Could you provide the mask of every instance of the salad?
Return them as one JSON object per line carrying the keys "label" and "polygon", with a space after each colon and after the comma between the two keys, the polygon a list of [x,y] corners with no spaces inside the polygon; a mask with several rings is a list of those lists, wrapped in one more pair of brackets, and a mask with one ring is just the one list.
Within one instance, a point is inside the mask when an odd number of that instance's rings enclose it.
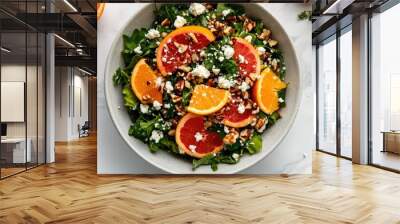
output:
{"label": "salad", "polygon": [[271,31],[259,19],[248,16],[240,5],[190,3],[192,4],[165,4],[154,10],[155,18],[150,28],[135,29],[130,35],[124,35],[122,56],[124,63],[115,73],[112,78],[115,85],[121,86],[125,107],[130,116],[132,123],[129,131],[129,135],[143,141],[153,153],[163,150],[191,163],[194,170],[201,165],[209,165],[215,172],[220,164],[237,164],[244,155],[252,155],[262,150],[262,133],[275,124],[281,117],[279,111],[285,104],[285,95],[287,84],[284,80],[286,69],[278,41],[274,39]]}

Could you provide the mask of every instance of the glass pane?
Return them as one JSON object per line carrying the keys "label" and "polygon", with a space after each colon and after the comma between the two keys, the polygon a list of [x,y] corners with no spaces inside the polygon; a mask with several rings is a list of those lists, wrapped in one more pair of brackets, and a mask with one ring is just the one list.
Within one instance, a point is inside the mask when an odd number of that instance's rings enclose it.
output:
{"label": "glass pane", "polygon": [[1,113],[2,132],[1,147],[1,169],[2,178],[25,170],[26,161],[30,161],[31,150],[26,151],[26,146],[30,149],[26,141],[25,102],[26,80],[26,32],[3,32],[1,35],[1,47],[8,50],[1,50],[1,107],[0,105]]}
{"label": "glass pane", "polygon": [[392,8],[380,14],[375,15],[372,19],[372,53],[372,78],[371,82],[372,88],[372,111],[371,115],[372,125],[372,163],[393,169],[400,170],[400,105],[399,101],[400,91],[400,68],[398,58],[398,52],[400,52],[400,45],[398,41],[400,38],[400,33],[392,27],[397,27],[400,20],[400,5],[397,5]]}
{"label": "glass pane", "polygon": [[31,157],[29,163],[27,164],[28,168],[32,167],[37,165],[37,161],[38,153],[37,155],[38,146],[37,141],[38,123],[37,115],[38,109],[37,105],[38,93],[37,83],[38,77],[38,66],[37,68],[38,58],[37,45],[38,37],[36,32],[29,32],[27,34],[28,42],[27,40],[28,46],[27,45],[28,50],[27,74],[27,93],[26,97],[27,108],[26,106],[27,114],[27,141],[29,145],[28,148],[31,151],[30,156]]}
{"label": "glass pane", "polygon": [[333,40],[323,45],[320,45],[318,49],[319,64],[318,79],[318,101],[318,117],[318,135],[319,149],[332,153],[336,153],[336,42],[335,37]]}
{"label": "glass pane", "polygon": [[38,66],[38,144],[37,142],[38,148],[38,164],[42,164],[45,163],[45,69],[44,71],[45,65],[45,56],[46,58],[45,49],[45,34],[39,34],[38,37],[39,39],[38,44],[38,57],[39,61]]}
{"label": "glass pane", "polygon": [[340,109],[341,131],[341,155],[351,158],[352,156],[352,34],[351,30],[343,34],[340,38],[340,66],[341,70],[340,85]]}

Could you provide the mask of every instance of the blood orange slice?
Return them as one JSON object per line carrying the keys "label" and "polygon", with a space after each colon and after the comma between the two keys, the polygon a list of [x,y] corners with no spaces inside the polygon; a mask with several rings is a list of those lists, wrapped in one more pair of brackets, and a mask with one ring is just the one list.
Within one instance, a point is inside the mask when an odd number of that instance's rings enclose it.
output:
{"label": "blood orange slice", "polygon": [[238,105],[234,104],[229,104],[223,114],[224,119],[223,120],[224,124],[231,127],[238,128],[244,127],[250,124],[252,121],[254,117],[251,110],[249,109],[245,109],[243,113],[239,113],[238,109]]}
{"label": "blood orange slice", "polygon": [[268,114],[272,114],[274,112],[279,109],[279,102],[278,91],[282,90],[282,89],[286,88],[287,84],[280,79],[271,69],[267,67],[262,71],[260,79],[258,79],[253,87],[252,91],[253,97],[256,102],[262,111]]}
{"label": "blood orange slice", "polygon": [[131,86],[133,91],[138,98],[142,103],[149,103],[155,101],[162,102],[162,95],[156,85],[156,80],[158,76],[156,74],[152,69],[146,62],[145,59],[142,59],[137,62],[132,72],[131,79]]}
{"label": "blood orange slice", "polygon": [[238,66],[240,76],[248,76],[251,74],[259,75],[260,74],[261,66],[259,55],[257,51],[252,45],[252,44],[241,38],[237,38],[237,37],[232,40],[233,44],[234,52],[233,58]]}
{"label": "blood orange slice", "polygon": [[157,61],[157,66],[162,75],[166,75],[164,74],[175,72],[179,66],[187,64],[191,62],[192,54],[196,52],[200,52],[204,48],[211,42],[215,40],[215,38],[211,31],[206,28],[199,26],[186,26],[177,29],[170,33],[161,41],[156,53]]}
{"label": "blood orange slice", "polygon": [[188,155],[197,158],[201,158],[205,156],[210,154],[219,152],[223,147],[223,141],[221,137],[216,132],[206,131],[204,124],[204,117],[190,113],[189,113],[182,117],[177,126],[176,133],[176,141],[179,147]]}

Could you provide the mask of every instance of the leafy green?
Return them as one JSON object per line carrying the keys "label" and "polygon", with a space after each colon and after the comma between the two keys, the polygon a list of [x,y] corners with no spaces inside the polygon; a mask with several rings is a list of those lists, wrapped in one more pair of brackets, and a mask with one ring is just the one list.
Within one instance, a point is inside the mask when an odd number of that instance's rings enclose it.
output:
{"label": "leafy green", "polygon": [[218,123],[214,123],[207,129],[210,131],[212,131],[218,133],[221,138],[225,137],[226,134],[224,130],[224,125]]}
{"label": "leafy green", "polygon": [[125,35],[123,35],[123,46],[125,50],[132,50],[132,51],[137,47],[138,47],[140,43],[145,37],[145,35],[147,31],[147,29],[143,28],[139,29],[136,29],[132,32],[131,36]]}
{"label": "leafy green", "polygon": [[165,19],[167,18],[168,19],[173,23],[177,16],[182,14],[183,11],[188,8],[186,5],[182,4],[164,4],[162,5],[154,11],[157,21],[161,22]]}
{"label": "leafy green", "polygon": [[188,88],[185,88],[182,93],[182,103],[184,107],[185,105],[185,107],[189,105],[190,99],[192,94],[192,90]]}
{"label": "leafy green", "polygon": [[310,11],[305,11],[301,12],[298,16],[298,20],[307,20],[311,21],[312,17],[312,12]]}
{"label": "leafy green", "polygon": [[133,136],[143,141],[144,142],[148,142],[148,138],[150,137],[152,132],[155,128],[155,125],[159,118],[159,116],[153,117],[155,118],[147,119],[145,116],[141,115],[131,126],[128,133],[131,136]]}
{"label": "leafy green", "polygon": [[230,4],[218,3],[215,12],[216,12],[218,16],[222,16],[222,12],[225,10],[230,10],[230,13],[227,15],[240,15],[244,14],[245,11],[243,6]]}
{"label": "leafy green", "polygon": [[127,72],[121,68],[118,68],[116,72],[114,74],[112,78],[114,85],[125,85],[129,83],[129,76]]}
{"label": "leafy green", "polygon": [[124,105],[126,106],[128,110],[135,110],[137,108],[138,104],[138,100],[137,98],[132,91],[130,86],[128,83],[122,90],[123,97],[124,101]]}
{"label": "leafy green", "polygon": [[222,72],[229,75],[235,75],[237,73],[238,69],[238,68],[234,60],[232,59],[228,59],[230,60],[224,60],[221,65],[221,72]]}
{"label": "leafy green", "polygon": [[286,88],[279,91],[278,92],[278,97],[282,99],[284,101],[280,102],[279,103],[279,107],[281,108],[286,106],[286,99],[285,101],[286,97],[286,89]]}
{"label": "leafy green", "polygon": [[239,161],[237,160],[236,160],[230,155],[217,155],[215,156],[211,154],[197,160],[195,158],[192,162],[192,168],[193,170],[203,165],[211,165],[211,169],[215,172],[218,168],[218,164],[222,163],[227,164],[235,164]]}
{"label": "leafy green", "polygon": [[262,138],[260,134],[254,133],[250,140],[247,143],[245,147],[248,153],[250,154],[254,154],[260,152],[262,147]]}
{"label": "leafy green", "polygon": [[158,143],[152,142],[149,143],[149,148],[152,153],[162,150],[177,154],[179,154],[179,150],[177,145],[174,141],[164,137],[165,138],[160,139],[160,140]]}

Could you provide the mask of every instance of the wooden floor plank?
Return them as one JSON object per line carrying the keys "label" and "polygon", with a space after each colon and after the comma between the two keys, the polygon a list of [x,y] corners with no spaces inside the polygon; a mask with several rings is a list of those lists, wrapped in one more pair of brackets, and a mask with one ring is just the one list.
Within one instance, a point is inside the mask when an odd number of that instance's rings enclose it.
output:
{"label": "wooden floor plank", "polygon": [[231,176],[178,176],[114,175],[100,176],[96,174],[96,137],[92,136],[81,140],[56,144],[56,163],[40,167],[0,181],[0,223],[212,223],[400,223],[400,175],[368,166],[355,165],[348,161],[318,152],[313,153],[313,175],[270,176],[235,175]]}

